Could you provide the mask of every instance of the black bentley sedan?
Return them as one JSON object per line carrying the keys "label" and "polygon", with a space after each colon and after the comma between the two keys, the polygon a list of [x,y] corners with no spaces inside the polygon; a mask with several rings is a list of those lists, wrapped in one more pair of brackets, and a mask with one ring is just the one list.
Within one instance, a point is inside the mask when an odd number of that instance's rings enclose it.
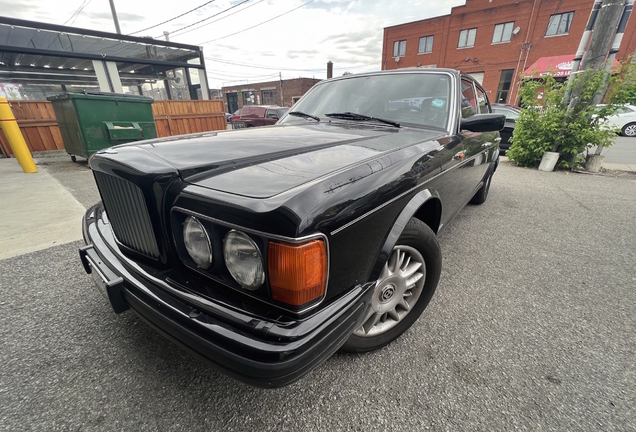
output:
{"label": "black bentley sedan", "polygon": [[493,114],[485,91],[473,79],[454,70],[430,69],[357,74],[317,83],[275,126],[157,139],[113,147],[95,154],[90,162],[102,201],[87,211],[83,221],[84,246],[79,250],[82,263],[117,314],[131,309],[163,335],[199,355],[230,376],[261,387],[280,387],[300,378],[340,349],[352,352],[375,350],[395,340],[415,322],[432,298],[440,277],[442,258],[437,236],[467,203],[481,204],[486,200],[499,155],[498,140],[505,116]]}

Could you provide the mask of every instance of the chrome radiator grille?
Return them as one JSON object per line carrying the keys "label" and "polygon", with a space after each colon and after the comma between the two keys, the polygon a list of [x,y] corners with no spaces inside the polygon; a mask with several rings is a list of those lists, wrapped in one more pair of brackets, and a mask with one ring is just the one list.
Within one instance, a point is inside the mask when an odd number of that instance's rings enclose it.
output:
{"label": "chrome radiator grille", "polygon": [[95,178],[98,186],[105,209],[116,237],[124,245],[131,249],[149,257],[156,259],[160,256],[148,211],[141,188],[130,182],[98,171],[94,171]]}

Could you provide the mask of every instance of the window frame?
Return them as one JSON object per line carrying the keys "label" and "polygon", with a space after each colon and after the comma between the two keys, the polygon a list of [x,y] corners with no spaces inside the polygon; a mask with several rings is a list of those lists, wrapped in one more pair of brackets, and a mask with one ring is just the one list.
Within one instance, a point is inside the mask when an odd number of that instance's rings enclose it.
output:
{"label": "window frame", "polygon": [[[276,105],[277,103],[277,93],[276,89],[265,89],[261,90],[261,99],[262,105]],[[273,99],[269,97],[268,97],[266,102],[265,92],[269,92],[267,93],[273,92]]]}
{"label": "window frame", "polygon": [[[479,106],[477,102],[478,101],[477,97],[476,88],[474,80],[468,78],[463,75],[460,80],[460,117],[463,119],[469,118],[479,113]],[[462,87],[464,82],[469,83],[472,90],[474,106],[471,104],[469,99],[464,97],[464,91]],[[469,116],[464,117],[464,109],[461,105],[462,98],[467,100],[475,112]]]}
{"label": "window frame", "polygon": [[[559,36],[564,35],[568,35],[572,24],[574,15],[574,11],[570,11],[568,12],[564,12],[550,15],[550,17],[544,36],[547,37]],[[560,32],[561,24],[563,20],[564,16],[570,16],[568,27],[564,32]],[[548,32],[557,16],[559,20],[556,25],[554,33],[548,33]]]}
{"label": "window frame", "polygon": [[[493,35],[491,43],[492,44],[510,43],[513,35],[515,21],[510,22],[500,23],[495,25],[493,31]],[[495,40],[495,36],[497,32],[498,27],[502,28],[501,29],[499,40]],[[509,26],[509,30],[508,39],[504,39],[506,32],[506,27]]]}
{"label": "window frame", "polygon": [[[480,115],[481,114],[489,114],[493,112],[492,107],[489,100],[486,92],[477,81],[474,81],[474,83],[475,91],[477,99],[476,100]],[[479,93],[483,94],[485,105],[483,106],[486,106],[488,110],[487,112],[482,112],[482,105],[480,102],[480,97]]]}
{"label": "window frame", "polygon": [[[462,29],[459,33],[458,44],[457,48],[460,49],[468,48],[472,48],[475,46],[476,40],[477,29],[476,27],[474,28]],[[470,39],[470,32],[474,30],[474,36],[472,41],[472,45],[468,45],[468,43]],[[462,33],[464,33],[464,31],[466,36],[465,38],[464,45],[461,45],[462,37]]]}
{"label": "window frame", "polygon": [[[515,69],[501,69],[500,79],[498,85],[495,99],[495,103],[506,104],[512,90],[512,84],[514,76]],[[504,90],[503,87],[505,87],[506,81],[502,81],[505,72],[510,72],[510,81],[508,89]],[[502,94],[505,93],[505,98],[500,102],[500,94]]]}
{"label": "window frame", "polygon": [[[418,45],[418,54],[428,54],[432,53],[433,49],[434,41],[434,35],[430,35],[426,36],[423,36],[419,38]],[[424,51],[421,51],[422,42],[423,38],[425,40],[424,43]],[[430,40],[430,50],[427,50],[429,45],[429,38]]]}
{"label": "window frame", "polygon": [[[404,40],[398,40],[394,41],[393,46],[393,58],[401,57],[405,57],[406,51],[406,39],[402,39]],[[401,49],[403,46],[403,50]],[[397,55],[396,53],[397,50]]]}

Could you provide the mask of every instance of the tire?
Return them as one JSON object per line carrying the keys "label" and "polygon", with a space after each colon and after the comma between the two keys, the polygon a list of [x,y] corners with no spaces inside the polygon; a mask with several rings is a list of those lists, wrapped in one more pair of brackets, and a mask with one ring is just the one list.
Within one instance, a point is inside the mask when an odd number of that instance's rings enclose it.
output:
{"label": "tire", "polygon": [[493,171],[492,167],[488,169],[488,173],[485,181],[480,189],[476,193],[473,197],[469,203],[477,205],[483,204],[486,200],[488,196],[489,190],[493,175]]}
{"label": "tire", "polygon": [[[344,352],[361,353],[378,349],[392,342],[408,329],[417,320],[429,303],[436,289],[441,274],[442,262],[441,250],[435,234],[427,225],[418,219],[411,218],[399,238],[384,268],[376,286],[371,304],[366,313],[363,323],[349,338],[341,348]],[[411,290],[407,285],[405,292],[399,284],[393,285],[396,280],[401,279],[406,286],[407,280],[400,277],[401,269],[394,267],[398,263],[408,271],[410,266],[416,263],[421,258],[423,265],[410,277],[416,279]],[[377,308],[390,308],[396,300],[400,300],[392,311],[382,313],[382,309],[378,313]],[[391,292],[392,285],[395,298],[386,298],[387,292]],[[404,258],[400,263],[398,256],[407,253],[413,254]],[[393,272],[387,277],[388,267],[393,267]],[[406,302],[408,310],[402,306],[402,302]],[[395,320],[391,312],[395,313],[399,319]],[[417,280],[418,273],[423,275]]]}
{"label": "tire", "polygon": [[71,155],[70,157],[72,161],[72,162],[76,162],[76,157],[75,155]]}
{"label": "tire", "polygon": [[636,122],[626,124],[621,131],[621,135],[629,137],[636,137]]}
{"label": "tire", "polygon": [[251,124],[247,124],[249,125],[246,125],[246,129],[247,128],[255,127]]}

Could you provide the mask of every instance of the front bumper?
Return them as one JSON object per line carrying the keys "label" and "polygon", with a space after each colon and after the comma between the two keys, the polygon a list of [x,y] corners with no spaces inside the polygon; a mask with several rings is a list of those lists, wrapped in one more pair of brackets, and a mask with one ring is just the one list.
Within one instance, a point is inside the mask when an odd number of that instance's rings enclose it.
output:
{"label": "front bumper", "polygon": [[302,318],[287,317],[269,318],[194,295],[144,270],[142,266],[121,253],[114,238],[108,220],[104,217],[102,207],[98,204],[87,211],[83,221],[83,233],[86,246],[80,248],[80,257],[87,273],[92,274],[96,284],[107,298],[117,314],[130,308],[160,333],[203,358],[223,372],[241,381],[260,387],[280,387],[296,381],[332,355],[360,324],[372,294],[373,283],[356,286],[345,295]]}

